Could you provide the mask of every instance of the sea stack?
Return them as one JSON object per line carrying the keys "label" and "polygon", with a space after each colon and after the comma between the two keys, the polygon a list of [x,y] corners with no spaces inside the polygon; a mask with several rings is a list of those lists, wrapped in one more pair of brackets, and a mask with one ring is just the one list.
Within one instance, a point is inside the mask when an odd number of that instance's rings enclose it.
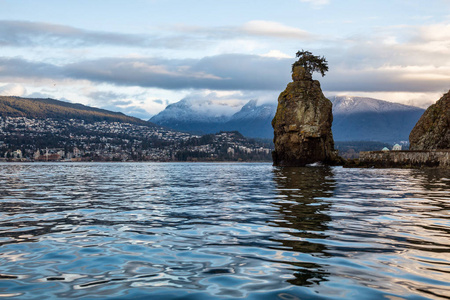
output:
{"label": "sea stack", "polygon": [[274,138],[275,150],[273,153],[273,164],[276,166],[304,166],[308,164],[319,162],[327,164],[334,162],[337,158],[331,129],[333,120],[332,111],[332,103],[323,94],[319,81],[312,79],[312,71],[307,69],[300,64],[294,63],[292,71],[292,77],[293,81],[288,84],[286,88],[279,96],[277,111],[272,123],[274,130]]}
{"label": "sea stack", "polygon": [[410,143],[410,150],[431,150],[450,149],[450,90],[448,93],[444,94],[442,98],[428,108],[421,117],[411,132],[409,137]]}

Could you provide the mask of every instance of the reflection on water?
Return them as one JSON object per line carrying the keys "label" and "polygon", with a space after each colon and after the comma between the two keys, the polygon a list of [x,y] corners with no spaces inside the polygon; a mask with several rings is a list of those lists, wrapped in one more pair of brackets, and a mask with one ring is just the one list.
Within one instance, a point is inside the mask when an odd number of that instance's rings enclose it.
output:
{"label": "reflection on water", "polygon": [[226,299],[235,298],[258,299],[450,299],[450,171],[392,170],[325,168],[274,168],[268,164],[147,164],[143,163],[69,164],[49,164],[0,164],[0,296],[21,299],[77,298],[122,299]]}
{"label": "reflection on water", "polygon": [[[319,239],[326,239],[328,224],[331,220],[328,212],[332,203],[322,201],[324,198],[333,196],[335,182],[331,168],[323,167],[325,168],[279,168],[274,170],[274,179],[277,184],[277,191],[283,196],[282,200],[276,202],[281,218],[273,222],[281,228],[288,229],[287,233],[292,237],[277,240],[287,249],[301,253],[306,253],[316,256],[327,256],[326,250],[327,246],[322,243],[310,242]],[[301,261],[294,263],[296,267],[293,279],[289,279],[288,282],[295,285],[306,286],[320,283],[320,281],[326,280],[326,276],[329,275],[321,265],[307,261]]]}

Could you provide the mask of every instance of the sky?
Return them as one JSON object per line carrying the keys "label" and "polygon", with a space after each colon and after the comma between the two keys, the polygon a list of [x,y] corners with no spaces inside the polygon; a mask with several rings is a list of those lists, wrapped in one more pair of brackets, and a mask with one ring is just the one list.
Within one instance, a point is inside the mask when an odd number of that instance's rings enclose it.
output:
{"label": "sky", "polygon": [[0,95],[51,98],[118,111],[147,120],[170,104],[185,99],[217,103],[237,108],[253,98],[260,103],[275,102],[291,78],[291,66],[298,50],[309,50],[315,55],[326,57],[330,69],[324,78],[315,73],[314,78],[320,81],[325,96],[343,95],[369,97],[427,108],[450,89],[450,0],[260,0],[256,1],[214,0],[122,0],[82,0],[72,1],[50,0],[0,0]]}

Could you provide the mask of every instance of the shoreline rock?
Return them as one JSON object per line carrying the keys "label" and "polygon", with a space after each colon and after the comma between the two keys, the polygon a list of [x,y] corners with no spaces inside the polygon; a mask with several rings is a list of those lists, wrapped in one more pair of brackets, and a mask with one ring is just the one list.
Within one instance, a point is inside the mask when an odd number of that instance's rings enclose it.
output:
{"label": "shoreline rock", "polygon": [[446,149],[450,149],[450,91],[443,95],[436,103],[432,105],[426,110],[412,130],[409,137],[410,141],[410,150],[427,150]]}

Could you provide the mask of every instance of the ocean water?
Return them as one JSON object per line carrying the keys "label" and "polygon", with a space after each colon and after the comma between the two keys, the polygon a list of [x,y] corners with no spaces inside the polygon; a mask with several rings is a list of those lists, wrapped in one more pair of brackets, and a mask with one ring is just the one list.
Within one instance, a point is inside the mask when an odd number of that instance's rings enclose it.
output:
{"label": "ocean water", "polygon": [[0,297],[19,299],[282,299],[450,299],[450,171],[385,169],[346,169],[338,167],[276,168],[269,164],[135,163],[35,163],[31,164],[0,164]]}

